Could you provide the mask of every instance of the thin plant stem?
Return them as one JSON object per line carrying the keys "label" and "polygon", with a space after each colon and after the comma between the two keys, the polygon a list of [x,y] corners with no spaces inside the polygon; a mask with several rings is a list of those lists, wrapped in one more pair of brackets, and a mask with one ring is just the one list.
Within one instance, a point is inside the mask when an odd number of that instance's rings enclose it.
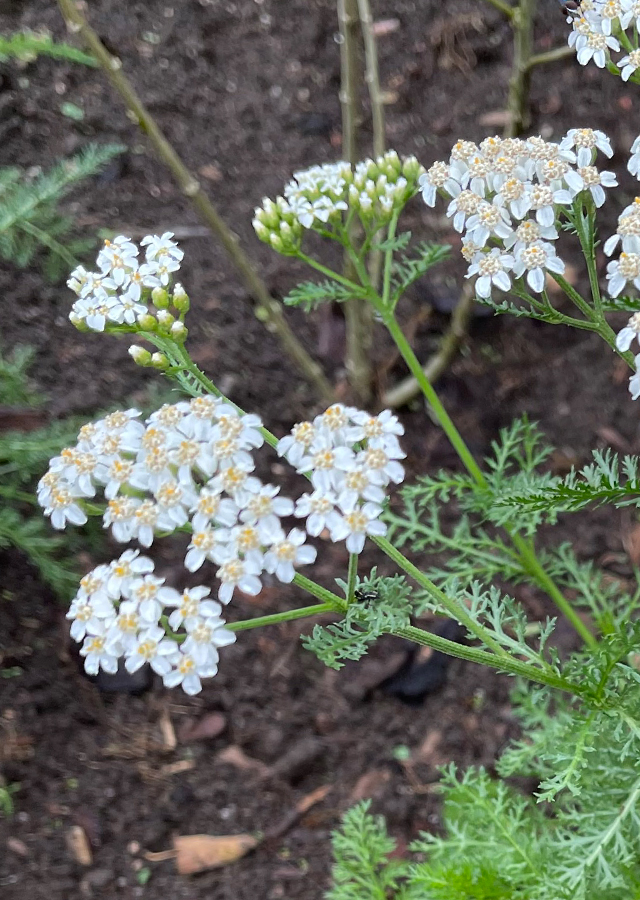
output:
{"label": "thin plant stem", "polygon": [[334,606],[324,603],[311,606],[304,607],[273,614],[258,617],[233,623],[226,623],[225,628],[230,631],[237,632],[249,630],[254,628],[277,624],[298,619],[320,615],[329,612],[335,612]]}
{"label": "thin plant stem", "polygon": [[[338,18],[341,41],[340,46],[341,79],[340,96],[342,119],[343,156],[352,166],[357,163],[359,156],[358,137],[362,119],[362,105],[360,99],[360,89],[362,77],[362,67],[359,49],[359,21],[357,0],[338,0]],[[344,304],[346,339],[345,363],[351,386],[358,399],[365,403],[371,398],[372,382],[371,348],[373,336],[373,320],[371,307],[363,297],[354,297]],[[357,219],[353,219],[347,226],[350,245],[355,246],[361,241],[361,229]],[[345,250],[344,261],[344,274],[350,279],[353,275],[353,266],[349,256]]]}
{"label": "thin plant stem", "polygon": [[465,467],[477,483],[482,486],[486,486],[486,479],[429,381],[408,342],[397,321],[393,315],[385,315],[384,321],[402,356],[437,418],[446,435],[458,454]]}
{"label": "thin plant stem", "polygon": [[[424,373],[417,359],[397,322],[393,316],[386,316],[384,320],[405,361],[414,375],[443,429],[469,473],[480,487],[486,487],[488,482]],[[505,528],[517,550],[524,568],[531,576],[551,597],[559,608],[569,620],[588,646],[595,647],[597,641],[564,597],[559,589],[540,564],[533,548],[523,537]]]}
{"label": "thin plant stem", "polygon": [[518,676],[579,696],[583,696],[584,692],[579,685],[571,682],[549,671],[544,671],[537,668],[508,655],[498,658],[493,654],[483,650],[458,644],[427,631],[413,626],[406,626],[395,630],[391,633],[419,644],[458,658],[488,666]]}
{"label": "thin plant stem", "polygon": [[504,130],[504,137],[515,137],[528,127],[530,118],[529,109],[530,61],[532,55],[533,39],[533,18],[535,10],[535,0],[519,0],[518,6],[510,10],[512,14],[510,18],[513,34],[513,54],[512,73],[509,85],[509,93],[507,105],[508,113],[508,121]]}
{"label": "thin plant stem", "polygon": [[53,253],[60,257],[71,270],[79,264],[74,256],[61,244],[44,231],[26,220],[21,220],[16,223],[18,228],[29,234],[45,246]]}
{"label": "thin plant stem", "polygon": [[330,402],[334,399],[334,391],[318,363],[309,355],[288,325],[279,301],[273,298],[234,234],[227,226],[193,174],[188,169],[142,102],[122,70],[122,61],[109,53],[97,34],[90,26],[80,7],[72,0],[58,0],[58,4],[70,32],[78,34],[97,61],[124,103],[130,115],[149,139],[157,155],[170,171],[181,190],[213,234],[217,237],[243,281],[254,304],[255,315],[267,329],[278,337],[285,352],[312,385],[323,400]]}
{"label": "thin plant stem", "polygon": [[486,0],[487,3],[495,8],[508,18],[511,21],[514,17],[515,12],[513,7],[508,3],[503,0]]}
{"label": "thin plant stem", "polygon": [[575,52],[574,48],[567,46],[562,46],[552,50],[533,55],[529,59],[527,67],[529,70],[536,66],[554,62],[564,59],[570,56],[574,56]]}
{"label": "thin plant stem", "polygon": [[372,537],[372,539],[381,550],[415,581],[428,592],[436,602],[472,634],[490,648],[497,657],[505,657],[510,655],[491,635],[488,630],[474,620],[470,615],[464,605],[449,597],[419,569],[385,538],[381,537]]}
{"label": "thin plant stem", "polygon": [[348,571],[346,595],[347,603],[353,603],[357,580],[357,574],[359,557],[358,554],[350,553],[349,556]]}
{"label": "thin plant stem", "polygon": [[[449,327],[443,334],[437,351],[427,362],[423,367],[423,372],[427,380],[432,383],[445,371],[466,337],[469,323],[475,302],[475,292],[472,286],[467,283],[463,287],[457,303],[452,315]],[[405,405],[420,393],[420,386],[416,378],[410,375],[389,389],[382,397],[381,404],[384,408],[396,408]]]}
{"label": "thin plant stem", "polygon": [[385,125],[383,96],[380,86],[377,47],[376,39],[373,28],[373,22],[369,0],[357,0],[357,7],[359,14],[365,50],[365,79],[369,93],[371,105],[373,133],[373,153],[376,157],[385,153]]}

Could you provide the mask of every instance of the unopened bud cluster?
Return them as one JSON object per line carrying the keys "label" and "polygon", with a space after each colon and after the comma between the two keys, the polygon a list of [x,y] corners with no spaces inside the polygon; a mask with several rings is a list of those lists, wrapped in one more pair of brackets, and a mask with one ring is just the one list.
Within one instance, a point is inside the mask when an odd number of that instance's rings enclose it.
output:
{"label": "unopened bud cluster", "polygon": [[312,229],[331,236],[340,231],[347,219],[357,216],[367,231],[375,231],[387,224],[418,190],[418,179],[424,170],[415,157],[400,158],[395,151],[390,151],[374,160],[366,159],[354,167],[345,162],[321,165],[296,173],[284,190],[284,196],[277,197],[275,201],[265,198],[261,207],[256,209],[253,224],[258,237],[278,252],[287,255],[295,255],[301,246],[304,229]]}

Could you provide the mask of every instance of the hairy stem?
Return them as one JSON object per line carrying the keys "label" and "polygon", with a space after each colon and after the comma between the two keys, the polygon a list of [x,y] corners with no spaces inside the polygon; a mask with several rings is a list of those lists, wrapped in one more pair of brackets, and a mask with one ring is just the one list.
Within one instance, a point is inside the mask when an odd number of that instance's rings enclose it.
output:
{"label": "hairy stem", "polygon": [[70,33],[78,33],[123,101],[130,115],[148,137],[157,155],[170,171],[182,192],[189,200],[201,218],[220,242],[240,275],[254,303],[255,315],[280,341],[285,352],[325,401],[330,402],[334,396],[333,388],[317,363],[307,352],[294,334],[287,322],[280,304],[270,293],[240,244],[237,237],[227,226],[197,180],[180,158],[142,102],[122,70],[122,61],[109,53],[95,31],[89,25],[80,7],[72,0],[57,0]]}

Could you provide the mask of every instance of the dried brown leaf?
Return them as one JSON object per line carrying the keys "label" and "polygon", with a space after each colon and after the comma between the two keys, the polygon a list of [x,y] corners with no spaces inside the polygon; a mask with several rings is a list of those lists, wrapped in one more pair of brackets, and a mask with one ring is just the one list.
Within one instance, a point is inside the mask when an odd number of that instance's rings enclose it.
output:
{"label": "dried brown leaf", "polygon": [[214,868],[226,866],[240,859],[257,846],[259,842],[253,835],[243,834],[224,836],[213,836],[202,834],[174,837],[175,858],[176,868],[179,874],[192,874]]}

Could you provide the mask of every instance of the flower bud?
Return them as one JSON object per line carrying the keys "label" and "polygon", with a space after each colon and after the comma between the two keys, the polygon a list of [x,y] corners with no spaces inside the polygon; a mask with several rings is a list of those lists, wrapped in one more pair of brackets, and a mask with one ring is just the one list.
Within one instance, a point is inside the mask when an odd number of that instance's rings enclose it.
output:
{"label": "flower bud", "polygon": [[282,239],[276,234],[272,232],[269,242],[271,246],[275,251],[279,253],[283,253],[285,248]]}
{"label": "flower bud", "polygon": [[83,333],[87,333],[91,331],[86,324],[85,320],[72,312],[69,316],[69,318],[72,323],[77,330]]}
{"label": "flower bud", "polygon": [[425,171],[424,167],[419,163],[415,156],[409,156],[403,161],[402,170],[403,175],[406,177],[409,183],[416,181]]}
{"label": "flower bud", "polygon": [[169,304],[169,296],[167,290],[161,287],[155,287],[152,291],[151,295],[152,303],[157,309],[164,310],[168,308]]}
{"label": "flower bud", "polygon": [[271,233],[268,227],[261,222],[257,216],[253,220],[252,225],[253,223],[254,230],[258,238],[262,241],[268,243],[270,239],[270,235]]}
{"label": "flower bud", "polygon": [[172,302],[174,307],[181,313],[186,313],[190,307],[190,300],[186,292],[180,283],[176,283],[173,290]]}
{"label": "flower bud", "polygon": [[164,332],[168,332],[176,320],[172,314],[166,310],[160,310],[157,316],[157,320],[159,328]]}
{"label": "flower bud", "polygon": [[155,368],[162,370],[165,370],[170,367],[170,363],[165,354],[158,352],[156,352],[151,355],[151,365]]}
{"label": "flower bud", "polygon": [[133,344],[129,347],[128,351],[135,363],[142,366],[150,366],[152,363],[152,356],[150,352],[141,346]]}
{"label": "flower bud", "polygon": [[183,343],[186,339],[188,333],[188,329],[186,327],[183,322],[175,321],[171,326],[170,331],[170,335],[175,341],[179,343]]}
{"label": "flower bud", "polygon": [[139,315],[137,319],[138,325],[141,330],[145,331],[156,332],[158,323],[155,317],[149,313],[144,313]]}

